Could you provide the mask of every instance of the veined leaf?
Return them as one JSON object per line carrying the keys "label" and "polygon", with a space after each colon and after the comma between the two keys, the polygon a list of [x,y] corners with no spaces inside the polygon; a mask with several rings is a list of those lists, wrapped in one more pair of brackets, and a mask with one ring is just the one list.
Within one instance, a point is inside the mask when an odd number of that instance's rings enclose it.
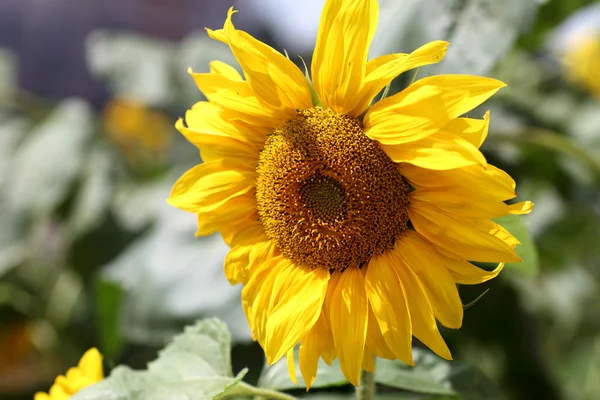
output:
{"label": "veined leaf", "polygon": [[148,364],[147,370],[136,371],[124,366],[118,367],[104,380],[77,393],[71,400],[159,400],[176,399],[201,400],[219,398],[236,389],[244,375],[246,370],[234,377],[232,371],[230,357],[230,344],[231,338],[225,324],[215,319],[209,319],[200,321],[185,329],[184,333],[179,335],[161,352],[156,360]]}

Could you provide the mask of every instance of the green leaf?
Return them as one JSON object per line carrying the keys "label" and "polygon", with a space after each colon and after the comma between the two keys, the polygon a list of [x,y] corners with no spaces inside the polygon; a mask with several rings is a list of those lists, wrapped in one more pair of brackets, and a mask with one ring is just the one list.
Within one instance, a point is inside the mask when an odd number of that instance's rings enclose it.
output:
{"label": "green leaf", "polygon": [[229,249],[220,236],[194,237],[197,221],[188,213],[170,206],[164,202],[176,177],[169,176],[164,180],[142,186],[134,186],[117,194],[113,212],[121,212],[119,222],[132,228],[153,222],[152,226],[132,243],[103,269],[105,278],[118,283],[125,289],[122,324],[123,332],[128,339],[140,343],[160,344],[175,333],[173,329],[183,320],[193,321],[200,318],[217,315],[227,324],[234,340],[251,340],[249,328],[241,306],[239,286],[232,286],[223,274],[223,261]]}
{"label": "green leaf", "polygon": [[457,393],[452,387],[449,377],[452,369],[451,365],[442,359],[430,353],[414,349],[413,354],[416,365],[411,367],[397,360],[377,359],[375,378],[376,382],[388,386],[419,393],[443,395],[456,395]]}
{"label": "green leaf", "polygon": [[500,398],[500,392],[491,381],[478,369],[459,361],[446,361],[424,349],[414,348],[413,355],[416,366],[412,367],[405,364],[398,360],[377,359],[375,379],[380,384],[417,393],[444,396],[451,399],[478,400],[483,399],[489,400]]}
{"label": "green leaf", "polygon": [[96,227],[104,221],[105,214],[109,206],[112,194],[113,184],[111,179],[112,165],[113,161],[109,152],[104,147],[98,146],[91,149],[90,153],[86,160],[83,173],[81,189],[77,194],[68,223],[68,227],[73,238],[88,232]]}
{"label": "green leaf", "polygon": [[15,212],[20,212],[32,214],[43,214],[52,211],[66,196],[74,180],[78,177],[85,160],[88,142],[93,132],[92,125],[93,114],[90,106],[83,101],[70,99],[61,102],[44,121],[31,132],[27,138],[16,150],[11,167],[11,172],[6,183],[7,193],[7,205]]}
{"label": "green leaf", "polygon": [[463,362],[454,361],[450,363],[452,368],[449,378],[453,388],[458,393],[460,398],[464,400],[479,400],[483,399],[490,400],[501,399],[501,393],[492,380],[479,369]]}
{"label": "green leaf", "polygon": [[533,21],[538,4],[538,0],[508,0],[501,2],[489,0],[449,0],[440,2],[436,0],[389,0],[381,2],[380,23],[369,53],[373,56],[398,52],[409,52],[433,40],[446,40],[451,43],[444,60],[439,64],[425,68],[424,71],[432,74],[451,73],[466,73],[480,75],[488,73],[493,67],[511,48],[519,33],[527,29]]}
{"label": "green leaf", "polygon": [[106,82],[111,89],[117,96],[133,98],[153,106],[162,106],[168,104],[172,99],[172,81],[169,66],[175,55],[176,43],[163,40],[153,39],[139,34],[105,30],[98,30],[89,35],[86,42],[87,58],[88,64],[92,73]]}
{"label": "green leaf", "polygon": [[506,264],[506,267],[517,271],[526,276],[531,277],[536,275],[539,270],[539,263],[537,249],[533,240],[523,220],[523,216],[513,215],[506,216],[494,219],[494,221],[506,229],[522,243],[516,247],[516,251],[523,261],[519,263],[510,263]]}
{"label": "green leaf", "polygon": [[98,320],[97,324],[99,331],[102,344],[101,351],[105,358],[110,359],[114,359],[118,354],[124,343],[119,324],[121,315],[124,292],[120,286],[112,282],[101,279],[98,279],[96,283],[96,299]]}
{"label": "green leaf", "polygon": [[214,319],[207,319],[186,328],[183,334],[178,335],[159,355],[156,360],[148,364],[147,370],[137,371],[121,366],[112,371],[109,377],[97,384],[84,389],[70,399],[74,400],[156,400],[175,399],[198,400],[221,398],[227,392],[237,389],[246,370],[242,371],[237,377],[233,377],[230,358],[230,335],[224,323]]}
{"label": "green leaf", "polygon": [[21,233],[21,219],[22,215],[11,207],[8,202],[9,192],[8,186],[11,182],[11,175],[14,168],[14,157],[16,150],[24,135],[26,128],[26,123],[22,118],[16,117],[6,117],[0,114],[0,221],[2,221],[2,229],[0,229],[0,278],[24,259],[27,253],[26,243],[22,240]]}
{"label": "green leaf", "polygon": [[[296,348],[296,354],[295,359],[298,382],[298,384],[294,384],[291,380],[289,376],[287,364],[287,359],[284,358],[264,370],[259,380],[258,386],[264,388],[281,390],[300,389],[306,387],[299,370],[298,359],[298,352]],[[334,360],[331,366],[327,365],[321,358],[318,365],[318,371],[317,376],[311,388],[319,388],[343,386],[349,384],[341,371],[338,359]]]}

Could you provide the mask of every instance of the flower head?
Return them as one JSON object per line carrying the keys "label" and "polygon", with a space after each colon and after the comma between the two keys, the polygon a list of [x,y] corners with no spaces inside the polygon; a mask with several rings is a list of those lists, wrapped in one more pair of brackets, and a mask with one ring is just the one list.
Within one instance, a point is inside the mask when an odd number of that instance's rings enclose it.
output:
{"label": "flower head", "polygon": [[91,348],[82,356],[77,367],[70,368],[65,375],[58,376],[48,393],[39,392],[35,394],[34,400],[67,400],[82,389],[95,383],[103,379],[102,356],[96,348]]}
{"label": "flower head", "polygon": [[594,3],[581,8],[571,15],[550,34],[547,45],[549,49],[555,56],[561,64],[565,76],[571,81],[587,89],[596,97],[600,97],[600,79],[597,72],[600,68],[600,3]]}
{"label": "flower head", "polygon": [[600,34],[595,34],[586,37],[582,37],[579,42],[575,43],[571,48],[563,54],[561,60],[567,76],[570,80],[583,86],[589,90],[595,96],[600,97],[600,78],[597,73],[600,69]]}
{"label": "flower head", "polygon": [[164,115],[135,100],[123,98],[114,98],[108,102],[103,113],[103,119],[106,133],[110,140],[114,142],[123,153],[128,161],[135,163],[155,163],[162,162],[171,139],[171,125]]}
{"label": "flower head", "polygon": [[[294,348],[299,342],[299,368],[308,387],[314,382],[319,357],[329,364],[336,356],[347,379],[357,386],[361,369],[374,370],[374,355],[413,364],[411,345],[413,335],[443,358],[452,358],[435,321],[447,327],[460,328],[464,310],[455,284],[476,284],[496,277],[505,262],[520,261],[514,250],[519,241],[490,218],[530,212],[531,202],[508,205],[504,202],[515,197],[515,183],[506,173],[488,164],[479,149],[488,132],[489,113],[482,119],[460,117],[492,96],[504,84],[494,79],[462,75],[432,76],[418,80],[399,93],[370,105],[377,94],[395,77],[408,70],[441,61],[446,51],[447,42],[433,41],[408,54],[390,54],[367,61],[367,52],[377,24],[378,0],[327,0],[324,6],[311,68],[313,86],[288,58],[233,26],[231,9],[223,29],[208,32],[211,37],[229,45],[244,71],[244,78],[234,68],[214,60],[209,73],[191,74],[208,101],[196,103],[175,126],[199,149],[204,162],[188,171],[174,184],[169,203],[198,215],[198,236],[219,232],[232,248],[225,260],[225,273],[231,283],[243,283],[242,303],[255,339],[262,345],[270,365],[287,354],[291,376],[295,381]],[[492,271],[481,270],[468,261],[497,262],[499,267]],[[312,88],[319,100],[313,102]]]}

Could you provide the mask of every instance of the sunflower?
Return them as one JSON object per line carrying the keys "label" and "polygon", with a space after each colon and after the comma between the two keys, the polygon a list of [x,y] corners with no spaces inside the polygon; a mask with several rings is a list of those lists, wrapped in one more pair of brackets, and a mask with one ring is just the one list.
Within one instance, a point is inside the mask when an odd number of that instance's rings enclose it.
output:
{"label": "sunflower", "polygon": [[34,395],[34,400],[67,400],[72,396],[84,388],[93,384],[103,379],[104,374],[102,364],[102,356],[96,348],[91,348],[85,352],[81,358],[77,367],[70,368],[67,372],[65,376],[61,375],[56,378],[55,382],[50,389],[48,393],[39,392]]}
{"label": "sunflower", "polygon": [[[400,73],[442,60],[449,43],[433,41],[408,54],[389,54],[368,61],[367,52],[377,24],[378,0],[325,0],[311,67],[311,82],[290,59],[233,25],[231,8],[222,30],[207,30],[210,37],[229,45],[244,71],[244,78],[230,66],[216,60],[210,64],[210,73],[189,73],[208,100],[195,104],[175,126],[199,150],[203,163],[186,172],[174,185],[169,201],[172,205],[197,214],[199,236],[219,231],[231,248],[225,260],[225,274],[232,284],[243,283],[242,303],[254,338],[263,346],[269,365],[287,355],[291,378],[295,381],[294,348],[299,343],[299,368],[308,388],[315,380],[319,358],[330,364],[337,356],[343,373],[352,384],[358,385],[360,370],[374,371],[374,355],[414,365],[411,348],[413,335],[446,360],[452,357],[438,329],[436,320],[448,328],[460,328],[464,312],[456,284],[478,284],[497,276],[505,262],[521,261],[514,249],[519,241],[490,218],[527,213],[532,209],[531,201],[508,205],[505,201],[515,197],[515,183],[508,174],[488,164],[479,149],[488,132],[489,112],[481,119],[460,117],[492,96],[504,84],[494,79],[463,75],[430,76],[416,81],[401,92],[372,104],[376,95]],[[499,263],[493,271],[480,270],[469,261]]]}
{"label": "sunflower", "polygon": [[596,33],[582,34],[574,39],[572,44],[562,55],[561,60],[565,73],[570,80],[579,84],[588,89],[595,96],[600,97],[600,79],[597,72],[600,68],[600,34]]}

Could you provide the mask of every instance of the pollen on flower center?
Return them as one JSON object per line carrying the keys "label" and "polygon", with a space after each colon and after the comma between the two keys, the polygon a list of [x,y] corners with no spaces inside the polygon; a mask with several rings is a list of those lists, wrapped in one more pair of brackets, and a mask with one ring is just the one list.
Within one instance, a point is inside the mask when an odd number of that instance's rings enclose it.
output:
{"label": "pollen on flower center", "polygon": [[374,255],[389,249],[407,226],[408,218],[407,213],[409,187],[398,170],[396,165],[380,148],[377,143],[365,136],[360,121],[324,108],[297,110],[297,115],[277,129],[268,137],[259,158],[256,198],[259,215],[267,235],[275,242],[282,254],[290,259],[313,268],[319,267],[342,270],[349,267],[363,267]]}
{"label": "pollen on flower center", "polygon": [[310,212],[323,224],[333,224],[345,220],[346,214],[347,202],[343,185],[334,178],[330,176],[324,175],[317,171],[300,184],[299,191],[300,198],[307,209]]}

